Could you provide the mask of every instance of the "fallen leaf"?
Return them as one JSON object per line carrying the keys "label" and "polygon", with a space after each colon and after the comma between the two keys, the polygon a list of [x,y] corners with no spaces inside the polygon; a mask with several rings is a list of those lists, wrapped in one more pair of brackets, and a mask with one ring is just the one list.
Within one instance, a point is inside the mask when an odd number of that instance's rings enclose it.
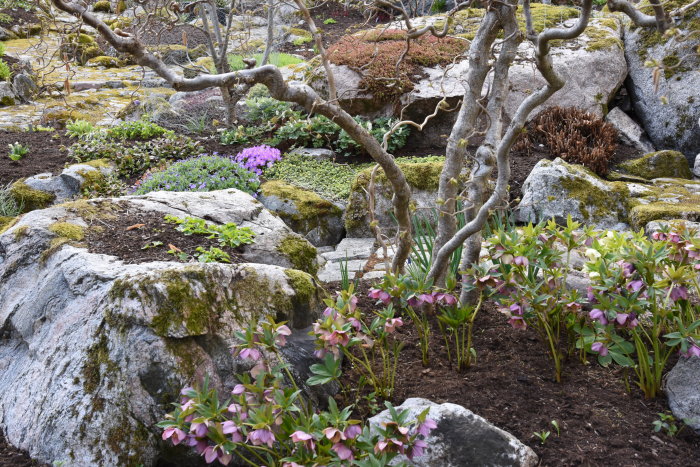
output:
{"label": "fallen leaf", "polygon": [[168,247],[172,250],[179,252],[183,251],[181,250],[172,244],[168,244]]}
{"label": "fallen leaf", "polygon": [[145,224],[135,224],[126,228],[126,231],[135,230],[133,229],[138,229],[145,226]]}

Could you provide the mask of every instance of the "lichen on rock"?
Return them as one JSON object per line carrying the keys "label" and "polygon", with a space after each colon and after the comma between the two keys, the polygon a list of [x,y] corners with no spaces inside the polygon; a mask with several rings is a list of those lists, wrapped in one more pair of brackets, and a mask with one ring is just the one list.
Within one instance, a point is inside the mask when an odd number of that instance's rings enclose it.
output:
{"label": "lichen on rock", "polygon": [[686,157],[678,151],[665,150],[647,154],[640,158],[627,161],[619,165],[618,169],[627,174],[650,180],[657,178],[680,178],[689,179],[693,177]]}

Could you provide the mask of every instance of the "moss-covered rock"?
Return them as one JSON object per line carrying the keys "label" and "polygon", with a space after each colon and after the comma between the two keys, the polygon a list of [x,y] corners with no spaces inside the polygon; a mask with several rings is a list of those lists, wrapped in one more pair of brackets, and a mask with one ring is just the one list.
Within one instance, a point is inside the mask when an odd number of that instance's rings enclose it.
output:
{"label": "moss-covered rock", "polygon": [[169,64],[181,64],[188,63],[203,57],[206,57],[208,53],[205,45],[201,44],[194,48],[188,48],[182,45],[161,45],[149,47],[149,50],[160,55],[163,61]]}
{"label": "moss-covered rock", "polygon": [[111,5],[110,1],[106,0],[102,0],[95,2],[93,5],[93,11],[96,12],[110,13],[111,11]]}
{"label": "moss-covered rock", "polygon": [[16,223],[16,218],[14,217],[10,217],[0,216],[0,234],[7,230],[12,226],[15,221]]}
{"label": "moss-covered rock", "polygon": [[277,248],[278,252],[286,256],[294,267],[296,269],[316,275],[318,268],[317,259],[318,251],[308,241],[296,235],[288,235],[280,242]]}
{"label": "moss-covered rock", "polygon": [[28,212],[37,209],[41,209],[50,205],[55,199],[55,195],[49,193],[34,189],[28,186],[22,181],[16,181],[10,188],[10,193],[15,200],[17,204],[23,208],[23,212]]}
{"label": "moss-covered rock", "polygon": [[[432,162],[402,163],[398,164],[405,176],[412,193],[412,209],[420,214],[432,217],[436,208],[436,198],[440,175],[445,162],[441,160]],[[348,237],[373,237],[370,227],[371,220],[368,209],[368,197],[367,192],[370,183],[372,168],[359,172],[353,183],[348,205],[345,214],[345,225]],[[392,202],[393,190],[383,170],[379,168],[375,177],[375,217],[382,231],[390,233],[396,231],[396,224],[393,218],[393,207]]]}
{"label": "moss-covered rock", "polygon": [[661,220],[682,219],[692,221],[700,221],[700,182],[695,182],[683,179],[665,178],[654,180],[655,184],[647,187],[649,191],[630,202],[629,224],[635,229],[639,229],[645,226],[650,221]]}
{"label": "moss-covered rock", "polygon": [[693,177],[687,159],[681,152],[667,150],[650,153],[637,159],[627,161],[619,165],[618,169],[624,173],[649,180],[657,178],[680,178],[689,179]]}
{"label": "moss-covered rock", "polygon": [[315,246],[336,245],[342,237],[344,230],[342,219],[343,210],[331,202],[322,198],[314,192],[300,188],[280,180],[273,180],[265,183],[260,188],[261,194],[259,201],[268,209],[281,217],[288,226],[311,242]]}
{"label": "moss-covered rock", "polygon": [[96,56],[98,57],[91,58],[86,62],[86,66],[91,67],[97,67],[99,66],[107,68],[119,68],[124,66],[124,63],[116,57],[106,56]]}

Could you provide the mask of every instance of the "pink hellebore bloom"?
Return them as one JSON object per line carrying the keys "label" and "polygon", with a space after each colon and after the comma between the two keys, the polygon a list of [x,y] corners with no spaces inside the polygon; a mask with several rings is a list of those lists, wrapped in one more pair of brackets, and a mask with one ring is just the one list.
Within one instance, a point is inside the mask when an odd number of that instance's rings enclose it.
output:
{"label": "pink hellebore bloom", "polygon": [[295,462],[286,462],[282,464],[282,467],[304,467],[304,466]]}
{"label": "pink hellebore bloom", "polygon": [[253,431],[248,434],[248,440],[254,445],[258,445],[267,444],[271,449],[275,440],[275,436],[273,432],[267,429],[258,429]]}
{"label": "pink hellebore bloom", "polygon": [[422,294],[418,296],[418,300],[421,302],[432,304],[435,302],[435,297],[431,294]]}
{"label": "pink hellebore bloom", "polygon": [[523,314],[523,310],[522,306],[516,303],[514,304],[513,304],[509,307],[509,311],[513,314],[519,315],[522,316]]}
{"label": "pink hellebore bloom", "polygon": [[235,395],[239,395],[245,392],[245,386],[242,384],[238,384],[236,385],[235,385],[232,391],[232,394]]}
{"label": "pink hellebore bloom", "polygon": [[403,325],[404,324],[401,317],[397,318],[395,318],[387,319],[385,324],[384,327],[385,332],[389,333],[393,333],[397,327],[399,327]]}
{"label": "pink hellebore bloom", "polygon": [[681,356],[686,357],[684,358],[696,357],[700,357],[700,346],[696,345],[697,344],[692,344],[685,353],[681,352]]}
{"label": "pink hellebore bloom", "polygon": [[315,445],[313,436],[303,431],[299,430],[291,434],[291,438],[293,442],[298,443],[303,443],[307,449],[312,451],[315,449]]}
{"label": "pink hellebore bloom", "polygon": [[342,460],[353,460],[354,458],[352,450],[348,447],[341,443],[335,443],[331,448],[338,456]]}
{"label": "pink hellebore bloom", "polygon": [[437,424],[434,420],[427,418],[426,418],[424,422],[420,424],[417,428],[417,433],[425,437],[428,436],[429,432],[434,429],[437,428]]}
{"label": "pink hellebore bloom", "polygon": [[591,349],[593,352],[597,353],[601,356],[605,356],[608,355],[608,349],[603,343],[599,342],[596,342],[592,344]]}
{"label": "pink hellebore bloom", "polygon": [[410,307],[414,308],[420,305],[421,303],[421,301],[416,297],[412,297],[408,299],[407,303]]}
{"label": "pink hellebore bloom", "polygon": [[204,451],[204,455],[206,463],[211,463],[218,459],[221,464],[226,465],[231,461],[232,455],[224,452],[220,447],[208,446]]}
{"label": "pink hellebore bloom", "polygon": [[589,312],[589,316],[591,319],[599,321],[600,323],[604,325],[608,324],[608,322],[605,314],[602,310],[595,308]]}
{"label": "pink hellebore bloom", "polygon": [[634,280],[627,284],[627,289],[631,291],[636,292],[640,291],[643,287],[644,285],[643,281],[639,280]]}
{"label": "pink hellebore bloom", "polygon": [[442,304],[447,305],[455,305],[457,302],[457,300],[453,295],[445,293],[440,293],[436,295],[436,297],[437,301]]}
{"label": "pink hellebore bloom", "polygon": [[356,295],[352,295],[348,303],[348,308],[351,313],[354,312],[357,307],[358,299]]}
{"label": "pink hellebore bloom", "polygon": [[682,286],[673,286],[670,292],[670,299],[674,301],[674,302],[680,300],[680,299],[687,300],[688,298],[688,291],[686,287]]}
{"label": "pink hellebore bloom", "polygon": [[171,438],[173,445],[177,445],[183,441],[187,438],[187,434],[182,430],[176,427],[169,427],[164,430],[162,435],[162,439],[165,440]]}
{"label": "pink hellebore bloom", "polygon": [[337,316],[337,312],[334,308],[330,307],[328,307],[323,311],[323,315],[327,317],[332,317],[334,320]]}
{"label": "pink hellebore bloom", "polygon": [[235,443],[243,442],[243,437],[240,431],[238,426],[232,421],[225,421],[222,425],[222,430],[224,434],[231,434],[231,441]]}
{"label": "pink hellebore bloom", "polygon": [[344,434],[347,439],[353,439],[360,435],[362,433],[362,429],[360,425],[358,424],[348,426],[344,431]]}
{"label": "pink hellebore bloom", "polygon": [[291,330],[285,325],[281,325],[283,326],[278,327],[276,331],[277,334],[276,339],[276,343],[281,347],[285,345],[286,345],[286,336],[292,335],[291,334]]}
{"label": "pink hellebore bloom", "polygon": [[207,435],[208,431],[208,427],[206,423],[192,423],[190,427],[190,432],[194,434],[196,437],[201,438]]}
{"label": "pink hellebore bloom", "polygon": [[628,318],[629,314],[625,313],[617,313],[615,320],[619,325],[624,325],[626,322]]}
{"label": "pink hellebore bloom", "polygon": [[374,288],[369,291],[368,295],[370,298],[377,299],[381,301],[386,305],[387,304],[391,301],[391,296],[386,292],[380,289],[374,289]]}
{"label": "pink hellebore bloom", "polygon": [[336,428],[332,427],[328,427],[323,430],[324,436],[332,442],[337,443],[342,440],[347,440],[345,434]]}
{"label": "pink hellebore bloom", "polygon": [[512,316],[508,321],[509,324],[515,329],[523,329],[523,330],[527,328],[527,324],[522,317],[518,316]]}
{"label": "pink hellebore bloom", "polygon": [[520,266],[528,266],[529,264],[529,260],[524,256],[516,256],[513,261],[515,265]]}
{"label": "pink hellebore bloom", "polygon": [[394,438],[382,440],[375,445],[374,450],[377,455],[381,452],[403,452],[404,448],[403,442],[400,441]]}
{"label": "pink hellebore bloom", "polygon": [[328,343],[332,345],[340,345],[344,346],[348,344],[349,340],[349,336],[347,331],[343,331],[335,330],[330,335],[328,339]]}
{"label": "pink hellebore bloom", "polygon": [[411,461],[416,457],[422,456],[424,449],[428,447],[427,443],[421,439],[415,441],[408,453],[407,456]]}
{"label": "pink hellebore bloom", "polygon": [[350,317],[348,321],[349,321],[352,327],[358,331],[361,330],[362,324],[362,322],[358,319],[354,317]]}
{"label": "pink hellebore bloom", "polygon": [[667,237],[665,233],[659,232],[654,232],[652,235],[652,239],[656,241],[662,241],[666,240]]}
{"label": "pink hellebore bloom", "polygon": [[259,350],[254,348],[245,348],[241,350],[240,349],[239,356],[243,359],[249,359],[255,361],[256,361],[260,360],[261,356],[262,356]]}

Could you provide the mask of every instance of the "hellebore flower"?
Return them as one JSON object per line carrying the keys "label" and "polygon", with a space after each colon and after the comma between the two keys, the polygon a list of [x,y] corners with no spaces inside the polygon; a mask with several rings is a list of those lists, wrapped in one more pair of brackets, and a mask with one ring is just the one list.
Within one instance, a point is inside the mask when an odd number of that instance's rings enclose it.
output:
{"label": "hellebore flower", "polygon": [[682,286],[673,286],[670,292],[670,299],[674,301],[674,302],[680,300],[680,299],[687,300],[688,298],[688,291],[686,287]]}
{"label": "hellebore flower", "polygon": [[529,264],[529,260],[524,256],[517,256],[513,259],[513,263],[518,266],[523,266],[527,267]]}
{"label": "hellebore flower", "polygon": [[522,306],[516,303],[510,306],[509,309],[510,312],[516,315],[522,316],[523,314],[523,310]]}
{"label": "hellebore flower", "polygon": [[605,356],[608,355],[608,349],[603,343],[599,342],[596,342],[592,344],[591,349],[592,351],[597,353],[601,356]]}
{"label": "hellebore flower", "polygon": [[527,328],[527,324],[522,317],[518,316],[512,316],[508,321],[509,324],[515,329],[523,329],[523,330]]}
{"label": "hellebore flower", "polygon": [[700,346],[696,345],[697,344],[692,344],[685,353],[681,352],[680,355],[686,358],[695,357],[700,357]]}
{"label": "hellebore flower", "polygon": [[278,327],[276,331],[277,334],[276,339],[276,343],[281,347],[285,345],[286,345],[286,336],[292,335],[291,334],[291,330],[285,325],[281,325],[283,326]]}
{"label": "hellebore flower", "polygon": [[391,300],[391,296],[386,292],[380,289],[373,289],[375,288],[369,290],[368,296],[373,299],[376,299],[382,301],[386,306]]}
{"label": "hellebore flower", "polygon": [[361,425],[357,424],[353,424],[355,425],[350,425],[344,430],[344,434],[347,439],[353,439],[360,435],[362,431]]}
{"label": "hellebore flower", "polygon": [[621,326],[625,324],[628,318],[629,314],[625,313],[617,313],[615,320]]}
{"label": "hellebore flower", "polygon": [[643,281],[639,280],[634,280],[627,284],[627,289],[633,292],[637,292],[641,290],[642,289],[644,285]]}
{"label": "hellebore flower", "polygon": [[385,323],[384,328],[385,332],[389,333],[393,333],[397,327],[399,327],[403,325],[404,324],[401,317],[397,318],[395,318],[387,319]]}
{"label": "hellebore flower", "polygon": [[422,456],[424,450],[429,445],[424,441],[419,439],[415,441],[408,453],[407,456],[411,461],[413,458]]}
{"label": "hellebore flower", "polygon": [[312,451],[315,449],[315,445],[313,436],[303,431],[299,430],[291,434],[291,438],[293,442],[298,443],[303,443],[307,449]]}
{"label": "hellebore flower", "polygon": [[437,301],[442,304],[452,306],[450,305],[454,305],[457,303],[457,299],[452,295],[447,293],[438,293],[436,296]]}
{"label": "hellebore flower", "polygon": [[162,436],[162,440],[166,440],[170,438],[173,445],[177,445],[183,441],[187,438],[187,434],[182,430],[176,427],[169,427],[164,430]]}
{"label": "hellebore flower", "polygon": [[425,437],[428,436],[429,432],[434,429],[438,427],[435,421],[431,419],[427,418],[426,418],[424,422],[420,424],[417,428],[417,433]]}
{"label": "hellebore flower", "polygon": [[599,321],[600,323],[604,325],[608,324],[608,321],[605,314],[602,310],[595,308],[596,309],[592,309],[589,313],[589,316],[591,319]]}
{"label": "hellebore flower", "polygon": [[255,361],[256,361],[260,360],[261,356],[262,356],[259,350],[254,348],[242,348],[244,349],[240,350],[239,355],[242,359],[249,359]]}
{"label": "hellebore flower", "polygon": [[435,297],[431,294],[422,294],[418,296],[419,303],[420,302],[432,304],[435,302]]}
{"label": "hellebore flower", "polygon": [[222,430],[224,434],[231,434],[231,441],[235,443],[242,442],[243,438],[238,426],[234,422],[229,420],[230,421],[225,421],[222,425]]}
{"label": "hellebore flower", "polygon": [[202,438],[207,435],[208,431],[208,428],[206,423],[192,423],[190,427],[190,432],[194,434],[197,438]]}
{"label": "hellebore flower", "polygon": [[354,458],[352,450],[343,444],[341,443],[335,443],[331,448],[338,456],[342,460],[353,460]]}
{"label": "hellebore flower", "polygon": [[332,427],[328,427],[323,430],[324,436],[332,442],[337,443],[342,440],[347,440],[345,434],[336,428]]}
{"label": "hellebore flower", "polygon": [[271,449],[275,440],[275,436],[273,432],[267,429],[258,429],[253,431],[248,434],[248,440],[254,445],[258,445],[267,444]]}

